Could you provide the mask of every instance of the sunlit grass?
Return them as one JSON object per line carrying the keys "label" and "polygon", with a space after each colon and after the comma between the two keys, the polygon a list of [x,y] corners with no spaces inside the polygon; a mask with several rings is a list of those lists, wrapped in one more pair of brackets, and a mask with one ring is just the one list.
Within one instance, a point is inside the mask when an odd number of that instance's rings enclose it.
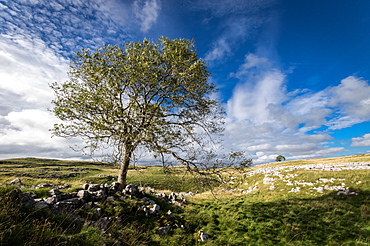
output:
{"label": "sunlit grass", "polygon": [[[170,209],[185,226],[185,231],[179,228],[166,235],[160,235],[156,233],[162,222],[160,218],[153,217],[148,218],[136,210],[143,202],[139,200],[127,200],[101,204],[103,216],[114,218],[122,216],[123,222],[112,224],[108,229],[110,237],[100,233],[95,227],[85,227],[70,220],[66,217],[60,218],[50,214],[19,210],[10,199],[2,199],[0,217],[0,245],[5,245],[12,240],[23,240],[33,242],[39,241],[46,245],[48,240],[65,245],[69,241],[75,245],[93,245],[99,242],[114,245],[119,238],[124,245],[308,245],[370,245],[370,170],[353,170],[329,171],[297,169],[280,171],[280,175],[264,174],[259,173],[249,177],[246,173],[260,168],[271,167],[330,163],[370,162],[370,154],[344,157],[280,162],[257,166],[242,170],[230,170],[224,173],[226,183],[216,187],[211,191],[198,185],[191,174],[185,172],[183,166],[166,169],[153,166],[138,166],[130,168],[127,182],[143,186],[149,186],[160,192],[193,192],[195,196],[186,198],[190,203],[182,207],[167,204],[154,196],[147,195],[160,204],[165,212]],[[61,191],[68,192],[80,189],[83,183],[110,183],[117,180],[118,166],[102,163],[65,161],[29,158],[0,161],[0,183],[4,185],[14,178],[20,178],[23,184],[21,188],[23,192],[34,192],[39,198],[47,195],[48,188],[36,190],[32,187],[38,184],[49,183],[57,185],[67,184],[71,187]],[[325,187],[344,186],[358,195],[337,195],[337,190],[324,189],[321,193],[314,188]],[[207,242],[197,242],[198,230],[205,230],[211,237]],[[12,187],[2,186],[1,197],[9,197],[6,192],[11,192]],[[270,183],[263,183],[266,176],[275,179]],[[259,187],[248,194],[242,193],[252,187]],[[92,211],[84,211],[85,216],[95,216]],[[300,187],[299,192],[289,192],[294,188]],[[10,224],[14,224],[13,231],[13,235],[9,230]],[[32,217],[29,213],[38,215],[37,220]],[[67,175],[71,173],[78,173],[78,175]],[[19,234],[25,235],[18,238]]]}

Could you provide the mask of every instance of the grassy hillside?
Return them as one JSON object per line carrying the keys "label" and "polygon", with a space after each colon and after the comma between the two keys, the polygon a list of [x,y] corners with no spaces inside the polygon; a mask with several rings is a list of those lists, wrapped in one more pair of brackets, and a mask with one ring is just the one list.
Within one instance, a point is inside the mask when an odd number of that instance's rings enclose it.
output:
{"label": "grassy hillside", "polygon": [[[22,226],[27,225],[28,231],[35,231],[27,236],[23,241],[35,246],[41,240],[46,245],[117,245],[118,240],[123,245],[370,245],[370,155],[358,155],[347,157],[290,161],[261,165],[242,170],[232,170],[224,175],[227,183],[221,185],[211,192],[201,187],[180,167],[164,170],[159,167],[136,167],[129,171],[128,182],[151,187],[158,192],[194,192],[195,196],[186,198],[190,204],[179,206],[165,203],[152,193],[147,196],[159,203],[165,211],[171,210],[175,215],[170,222],[184,225],[184,229],[178,228],[164,235],[158,234],[158,228],[168,223],[169,217],[164,215],[160,217],[146,217],[144,213],[137,209],[143,201],[133,199],[100,204],[103,214],[98,216],[115,218],[119,216],[122,220],[110,224],[107,232],[102,234],[96,227],[81,224],[69,217],[58,217],[47,212],[33,211],[25,211],[12,205],[16,199],[14,187],[3,186],[15,178],[20,178],[22,182],[21,191],[35,192],[40,197],[46,194],[31,187],[37,184],[50,183],[57,185],[70,184],[64,192],[79,190],[83,183],[110,183],[116,179],[117,167],[109,164],[88,162],[76,162],[28,158],[4,160],[0,160],[0,177],[2,200],[0,206],[0,245],[4,245],[14,236],[22,233]],[[198,241],[198,233],[201,229],[211,237],[203,242]],[[85,210],[79,213],[92,217],[97,215]]]}

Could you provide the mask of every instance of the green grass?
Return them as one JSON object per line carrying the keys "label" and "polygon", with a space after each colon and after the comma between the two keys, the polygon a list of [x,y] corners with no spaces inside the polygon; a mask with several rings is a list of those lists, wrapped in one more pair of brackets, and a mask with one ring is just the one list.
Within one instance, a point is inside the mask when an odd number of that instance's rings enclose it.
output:
{"label": "green grass", "polygon": [[[196,196],[188,199],[191,204],[181,207],[165,203],[154,196],[147,195],[162,207],[164,212],[171,210],[177,218],[169,218],[164,215],[159,217],[147,216],[138,208],[144,203],[140,200],[133,199],[119,200],[117,196],[115,202],[100,204],[103,214],[98,216],[93,209],[79,209],[79,216],[92,220],[98,220],[103,217],[110,217],[113,221],[103,235],[98,229],[92,226],[85,226],[68,216],[56,216],[47,211],[39,211],[29,208],[21,208],[17,199],[17,188],[3,185],[13,179],[19,177],[23,183],[22,192],[35,192],[38,197],[45,197],[49,189],[32,189],[32,185],[50,183],[58,185],[67,184],[72,186],[64,192],[80,189],[82,183],[112,183],[110,176],[116,177],[118,171],[117,167],[106,163],[78,162],[28,158],[4,160],[0,161],[0,196],[0,245],[115,245],[119,240],[125,245],[370,245],[370,170],[322,171],[314,171],[300,169],[281,173],[284,177],[273,176],[275,189],[270,191],[271,184],[263,184],[264,174],[257,174],[249,178],[243,173],[263,167],[301,165],[321,163],[370,162],[370,154],[344,157],[281,162],[257,166],[239,172],[232,170],[224,176],[231,182],[215,188],[213,196],[205,187],[200,187],[196,181],[179,166],[165,170],[159,167],[138,167],[129,169],[128,182],[168,192],[198,192]],[[339,186],[343,184],[359,195],[337,195],[337,191],[325,189],[321,194],[312,187]],[[185,230],[177,229],[166,235],[159,235],[156,231],[167,223],[185,224]],[[198,242],[198,230],[205,230],[212,238],[204,242]],[[249,194],[244,194],[240,191],[255,186],[259,188]],[[288,192],[293,188],[300,187],[300,192]],[[297,183],[313,183],[315,186],[301,185]],[[325,183],[321,179],[332,179],[334,181]],[[293,184],[289,187],[287,180]],[[79,173],[73,176],[68,173]]]}
{"label": "green grass", "polygon": [[96,242],[102,241],[102,235],[94,228],[85,228],[82,224],[75,221],[70,217],[66,215],[53,215],[49,210],[36,210],[32,208],[21,207],[19,198],[18,197],[20,190],[11,186],[9,187],[0,187],[0,193],[1,197],[0,204],[0,245],[85,245],[97,245]]}
{"label": "green grass", "polygon": [[249,197],[199,201],[188,209],[189,224],[196,230],[202,229],[213,236],[212,240],[203,245],[370,245],[370,192],[360,192],[358,196],[337,196],[335,192],[318,197],[309,199],[301,199],[293,198],[279,201],[267,202],[257,202],[254,195]]}
{"label": "green grass", "polygon": [[[24,186],[29,186],[47,183],[55,184],[59,186],[67,183],[75,189],[79,187],[84,183],[110,183],[117,181],[118,173],[118,166],[107,163],[100,163],[81,161],[65,161],[50,159],[26,158],[0,160],[0,183],[5,184],[16,178],[20,178]],[[144,186],[149,186],[158,190],[169,190],[177,192],[190,192],[201,192],[205,189],[199,186],[194,178],[189,174],[184,172],[183,168],[175,168],[165,169],[153,166],[145,167],[138,166],[136,167],[131,167],[128,174],[127,182]]]}

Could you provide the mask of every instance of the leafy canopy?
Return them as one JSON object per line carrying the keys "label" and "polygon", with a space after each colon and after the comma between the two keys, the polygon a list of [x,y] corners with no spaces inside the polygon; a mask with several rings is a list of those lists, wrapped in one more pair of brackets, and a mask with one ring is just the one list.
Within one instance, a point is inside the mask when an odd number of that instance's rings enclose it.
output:
{"label": "leafy canopy", "polygon": [[172,160],[177,160],[191,168],[195,166],[195,153],[200,154],[199,149],[205,149],[223,129],[223,120],[224,114],[219,102],[211,97],[217,91],[214,84],[209,81],[209,73],[204,62],[198,58],[193,41],[184,39],[170,39],[162,37],[155,42],[144,41],[126,43],[123,48],[116,45],[105,45],[101,48],[94,51],[83,49],[73,58],[69,73],[70,80],[63,83],[53,83],[51,87],[55,93],[53,113],[63,122],[55,125],[52,131],[54,135],[64,137],[80,137],[87,143],[82,150],[89,150],[91,155],[98,150],[107,149],[112,152],[111,156],[125,165],[129,163],[134,152],[139,147],[143,147],[165,160],[168,153]]}

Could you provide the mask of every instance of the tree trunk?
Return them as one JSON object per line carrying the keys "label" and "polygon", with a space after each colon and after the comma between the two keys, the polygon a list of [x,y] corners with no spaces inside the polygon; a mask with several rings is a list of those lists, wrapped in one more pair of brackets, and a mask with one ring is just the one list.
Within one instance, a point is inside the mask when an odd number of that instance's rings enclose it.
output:
{"label": "tree trunk", "polygon": [[120,183],[119,190],[122,191],[126,186],[126,182],[127,174],[131,158],[133,151],[129,148],[125,148],[125,152],[120,168],[118,178],[118,182]]}

